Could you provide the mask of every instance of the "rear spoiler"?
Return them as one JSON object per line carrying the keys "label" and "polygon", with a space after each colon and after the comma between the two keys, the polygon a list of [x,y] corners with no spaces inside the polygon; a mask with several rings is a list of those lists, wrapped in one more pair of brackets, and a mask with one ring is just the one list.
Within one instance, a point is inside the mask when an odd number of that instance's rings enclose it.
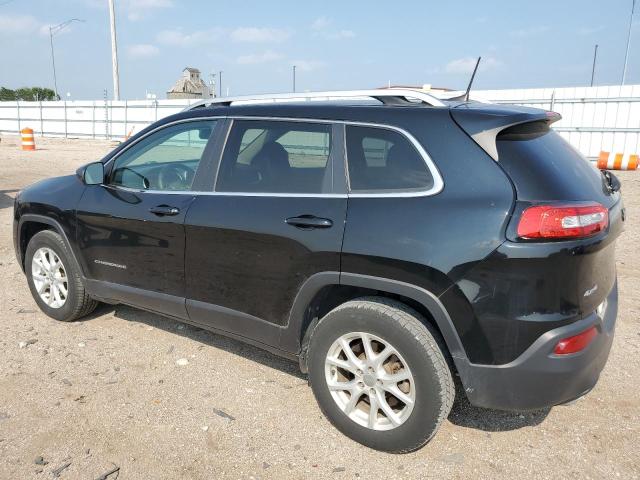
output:
{"label": "rear spoiler", "polygon": [[464,103],[450,109],[451,115],[455,123],[461,128],[494,160],[498,162],[498,153],[496,143],[496,138],[499,133],[509,127],[526,123],[543,121],[550,125],[561,119],[561,115],[557,113],[534,108],[524,107]]}

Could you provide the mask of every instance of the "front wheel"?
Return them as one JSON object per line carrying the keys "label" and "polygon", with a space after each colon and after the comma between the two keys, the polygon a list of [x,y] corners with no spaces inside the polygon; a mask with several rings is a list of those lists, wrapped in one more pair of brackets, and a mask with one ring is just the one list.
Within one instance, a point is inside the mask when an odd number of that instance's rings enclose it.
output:
{"label": "front wheel", "polygon": [[32,295],[41,310],[50,317],[62,321],[71,321],[91,313],[96,307],[98,302],[94,300],[85,292],[79,269],[71,257],[62,238],[56,232],[45,230],[34,235],[28,244],[25,255],[25,272]]}
{"label": "front wheel", "polygon": [[309,378],[315,396],[322,410],[335,427],[351,438],[373,449],[397,453],[410,452],[423,446],[432,438],[451,409],[455,394],[453,379],[443,353],[436,339],[440,336],[419,314],[401,303],[382,298],[372,297],[348,302],[336,308],[319,321],[312,334],[309,349]]}

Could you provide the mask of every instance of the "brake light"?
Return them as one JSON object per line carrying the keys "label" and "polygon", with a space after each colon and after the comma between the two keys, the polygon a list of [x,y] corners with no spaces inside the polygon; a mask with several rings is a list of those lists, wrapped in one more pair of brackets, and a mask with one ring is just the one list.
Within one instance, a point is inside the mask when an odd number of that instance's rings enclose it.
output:
{"label": "brake light", "polygon": [[580,204],[542,205],[529,207],[523,212],[518,225],[517,233],[520,238],[529,239],[557,239],[584,238],[599,233],[607,228],[609,221],[607,208],[597,203]]}
{"label": "brake light", "polygon": [[593,326],[577,335],[560,340],[555,347],[553,353],[559,355],[565,355],[579,352],[588,346],[597,335],[597,330],[595,326]]}

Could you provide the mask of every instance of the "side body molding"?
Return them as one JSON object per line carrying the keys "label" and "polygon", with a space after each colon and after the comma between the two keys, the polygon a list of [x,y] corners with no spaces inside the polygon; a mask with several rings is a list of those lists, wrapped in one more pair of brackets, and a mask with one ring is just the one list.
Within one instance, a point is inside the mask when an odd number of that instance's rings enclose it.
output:
{"label": "side body molding", "polygon": [[[290,357],[300,352],[304,323],[309,306],[312,300],[323,288],[334,285],[350,286],[382,291],[407,297],[423,305],[431,314],[444,338],[446,344],[461,375],[468,370],[469,363],[464,349],[450,317],[441,301],[432,293],[418,286],[392,279],[347,272],[328,271],[316,273],[307,279],[299,289],[289,314],[289,321],[285,326],[265,325],[256,330],[255,325],[245,325],[249,330],[241,332],[224,331],[201,325],[198,326],[242,339],[280,355]],[[184,299],[161,299],[145,291],[126,292],[126,288],[102,282],[89,281],[83,274],[83,280],[91,294],[108,302],[119,301],[177,318],[192,324],[183,311]],[[46,216],[34,214],[23,214],[20,218],[17,231],[17,242],[21,242],[22,225],[30,221],[50,225],[61,235],[77,267],[82,271],[81,266],[77,259],[74,247],[61,224],[56,220]],[[279,347],[273,344],[279,333]],[[164,308],[157,308],[160,302]]]}
{"label": "side body molding", "polygon": [[326,271],[317,273],[309,277],[301,286],[295,298],[289,314],[288,322],[286,328],[281,329],[280,344],[280,348],[287,351],[299,353],[301,349],[301,341],[306,313],[313,298],[325,287],[340,284],[340,273],[335,271]]}
{"label": "side body molding", "polygon": [[342,272],[340,278],[340,284],[379,290],[403,296],[411,299],[423,305],[431,314],[443,336],[446,344],[456,364],[461,360],[467,361],[467,357],[454,325],[442,302],[432,293],[425,289],[414,285],[396,280],[365,275],[352,273]]}

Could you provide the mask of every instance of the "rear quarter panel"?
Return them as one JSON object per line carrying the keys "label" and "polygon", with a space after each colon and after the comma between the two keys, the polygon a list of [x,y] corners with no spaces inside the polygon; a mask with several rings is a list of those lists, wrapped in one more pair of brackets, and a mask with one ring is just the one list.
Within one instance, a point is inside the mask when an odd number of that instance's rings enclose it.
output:
{"label": "rear quarter panel", "polygon": [[[418,139],[438,167],[444,182],[444,190],[432,196],[409,198],[393,197],[371,198],[349,197],[345,234],[343,246],[342,271],[382,277],[418,285],[439,296],[449,289],[471,269],[503,244],[505,228],[514,202],[514,193],[511,183],[497,164],[451,120],[447,110],[421,110],[404,112],[393,119],[393,124],[407,130]],[[460,337],[474,328],[475,318],[473,314],[451,316]],[[462,302],[466,301],[460,290],[456,294]],[[449,297],[445,297],[444,305],[448,309]]]}

